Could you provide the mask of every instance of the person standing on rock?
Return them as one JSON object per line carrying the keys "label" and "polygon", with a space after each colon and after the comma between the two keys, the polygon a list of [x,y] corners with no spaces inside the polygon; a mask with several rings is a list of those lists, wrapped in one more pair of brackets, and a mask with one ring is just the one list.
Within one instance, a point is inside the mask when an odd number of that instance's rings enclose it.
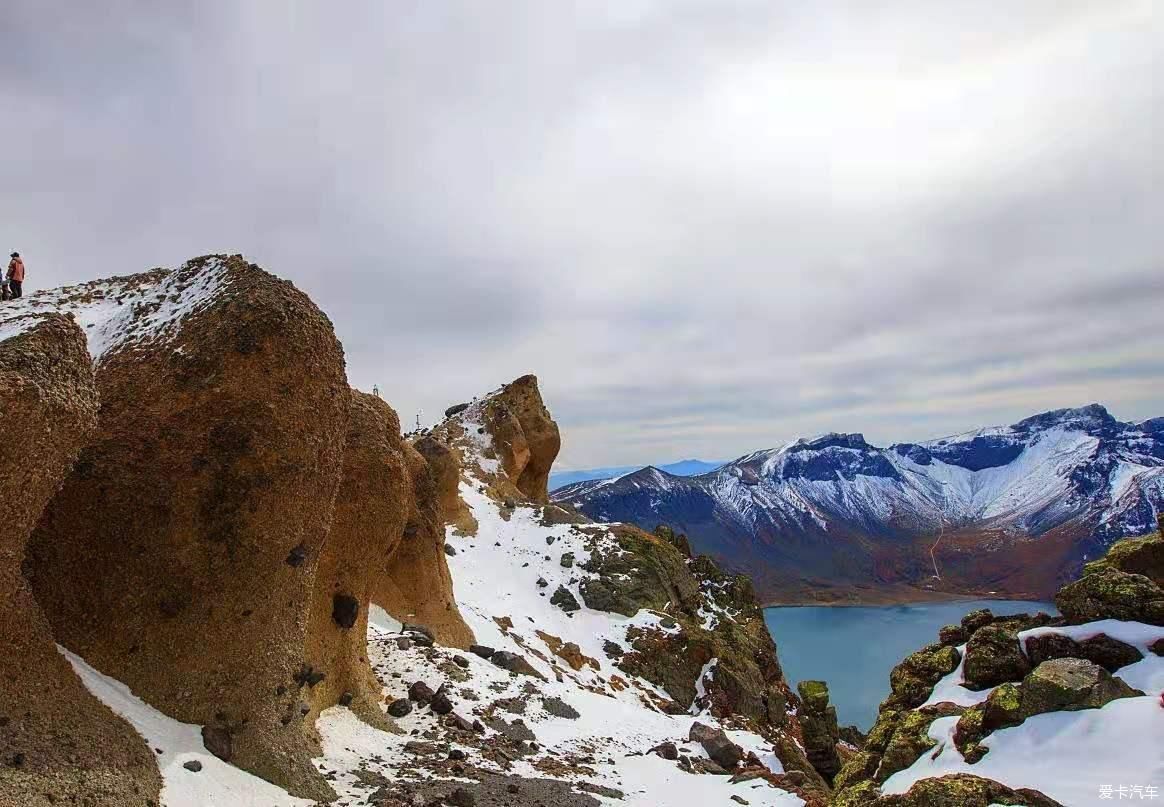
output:
{"label": "person standing on rock", "polygon": [[22,287],[25,277],[25,269],[23,261],[18,252],[13,252],[10,256],[11,259],[7,271],[7,280],[11,299],[16,299],[22,297]]}

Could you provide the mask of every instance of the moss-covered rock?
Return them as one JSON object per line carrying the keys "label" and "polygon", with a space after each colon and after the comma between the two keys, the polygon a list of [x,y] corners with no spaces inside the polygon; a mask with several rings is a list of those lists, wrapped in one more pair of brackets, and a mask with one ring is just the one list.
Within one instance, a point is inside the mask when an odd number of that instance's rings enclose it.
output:
{"label": "moss-covered rock", "polygon": [[882,783],[896,772],[908,768],[923,754],[936,746],[936,741],[929,736],[929,728],[936,719],[963,713],[963,708],[948,703],[922,709],[906,711],[901,715],[893,734],[886,746],[875,774],[876,781]]}
{"label": "moss-covered rock", "polygon": [[899,708],[912,708],[924,703],[931,693],[934,685],[943,677],[956,669],[961,659],[959,651],[953,646],[938,644],[931,644],[909,656],[891,671],[890,682],[892,693],[886,704]]}
{"label": "moss-covered rock", "polygon": [[969,632],[959,624],[951,624],[942,627],[939,632],[939,640],[942,645],[959,646],[965,643],[969,637]]}
{"label": "moss-covered rock", "polygon": [[978,609],[968,613],[961,619],[961,626],[966,632],[967,636],[971,635],[980,628],[990,624],[994,621],[995,617],[993,613],[988,609]]}
{"label": "moss-covered rock", "polygon": [[1164,626],[1164,590],[1145,575],[1123,572],[1109,566],[1093,572],[1062,588],[1055,597],[1056,605],[1067,620],[1075,624],[1110,618]]}
{"label": "moss-covered rock", "polygon": [[1079,652],[1076,657],[1086,659],[1113,673],[1124,667],[1142,660],[1144,656],[1137,648],[1108,636],[1103,633],[1079,643]]}
{"label": "moss-covered rock", "polygon": [[834,789],[839,792],[866,780],[871,780],[875,774],[882,757],[879,754],[867,751],[858,751],[851,754],[833,780]]}
{"label": "moss-covered rock", "polygon": [[874,804],[880,795],[880,790],[877,784],[870,779],[842,790],[835,791],[830,807],[869,807],[869,805]]}
{"label": "moss-covered rock", "polygon": [[1112,545],[1104,557],[1086,564],[1084,568],[1084,575],[1100,572],[1110,568],[1127,573],[1144,575],[1159,586],[1164,587],[1164,536],[1158,532],[1144,537],[1124,539]]}
{"label": "moss-covered rock", "polygon": [[877,719],[866,738],[865,750],[879,754],[883,753],[897,728],[903,714],[902,710],[883,707],[880,711]]}
{"label": "moss-covered rock", "polygon": [[800,721],[806,755],[809,761],[825,780],[831,782],[842,766],[836,747],[839,740],[839,731],[836,709],[829,705],[829,691],[824,681],[803,681],[798,684],[798,692],[803,704],[800,714]]}
{"label": "moss-covered rock", "polygon": [[979,689],[996,686],[1005,682],[1021,680],[1030,670],[1030,664],[1021,650],[1016,633],[999,625],[988,625],[977,630],[967,643],[963,675],[968,688]]}
{"label": "moss-covered rock", "polygon": [[1011,683],[1005,683],[996,688],[983,703],[975,705],[962,714],[955,728],[954,744],[970,764],[978,761],[986,754],[987,749],[980,745],[980,741],[995,730],[1020,724],[1025,718],[1022,713],[1021,686]]}
{"label": "moss-covered rock", "polygon": [[1016,790],[991,780],[968,774],[953,774],[919,781],[904,794],[887,795],[865,802],[852,802],[853,807],[860,803],[864,807],[990,807],[994,805],[1022,805],[1026,807],[1064,807],[1062,805],[1038,791],[1027,789]]}
{"label": "moss-covered rock", "polygon": [[1024,718],[1052,711],[1069,711],[1101,707],[1115,699],[1139,696],[1145,694],[1134,689],[1121,679],[1114,677],[1103,668],[1087,660],[1070,658],[1048,660],[1042,663],[1025,678],[1021,690],[1021,713]]}

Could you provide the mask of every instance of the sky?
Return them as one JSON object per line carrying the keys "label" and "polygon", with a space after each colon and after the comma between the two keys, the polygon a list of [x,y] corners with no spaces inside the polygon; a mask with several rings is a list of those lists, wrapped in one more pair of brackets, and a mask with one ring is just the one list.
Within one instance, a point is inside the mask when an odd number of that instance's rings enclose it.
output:
{"label": "sky", "polygon": [[860,431],[874,443],[920,440],[1098,400],[1124,421],[1164,415],[1164,6],[1151,0],[1024,0],[1020,2],[697,0],[352,0],[336,3],[138,0],[61,4],[6,0],[0,42],[0,248],[25,256],[29,290],[141,270],[212,252],[239,252],[306,291],[330,317],[345,348],[351,384],[379,388],[408,424],[532,371],[564,433],[559,469],[732,456],[823,431]]}

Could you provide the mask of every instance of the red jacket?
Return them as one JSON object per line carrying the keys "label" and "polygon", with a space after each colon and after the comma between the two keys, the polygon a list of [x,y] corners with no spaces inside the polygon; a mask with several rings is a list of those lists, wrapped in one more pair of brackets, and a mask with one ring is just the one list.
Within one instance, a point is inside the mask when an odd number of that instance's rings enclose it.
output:
{"label": "red jacket", "polygon": [[25,277],[25,268],[21,257],[15,257],[9,263],[7,275],[8,279],[14,281],[23,283]]}

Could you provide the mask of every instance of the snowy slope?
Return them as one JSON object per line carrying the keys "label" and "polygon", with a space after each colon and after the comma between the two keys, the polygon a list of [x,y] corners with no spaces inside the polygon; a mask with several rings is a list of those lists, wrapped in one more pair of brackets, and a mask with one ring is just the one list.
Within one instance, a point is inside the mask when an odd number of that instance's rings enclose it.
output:
{"label": "snowy slope", "polygon": [[[476,779],[537,796],[514,804],[656,806],[728,803],[733,795],[766,807],[797,807],[803,800],[760,779],[734,782],[730,777],[691,773],[647,751],[669,740],[694,761],[708,758],[703,748],[686,740],[693,721],[715,726],[719,721],[694,704],[689,715],[666,714],[660,707],[668,696],[650,683],[616,668],[604,649],[607,642],[625,644],[627,627],[650,626],[664,632],[666,615],[643,610],[631,618],[581,607],[571,615],[550,603],[550,594],[561,584],[576,594],[590,545],[574,525],[544,526],[535,507],[505,507],[487,494],[487,484],[473,475],[481,469],[496,470],[495,461],[474,457],[460,491],[479,526],[473,537],[458,536],[450,526],[447,539],[455,554],[448,559],[458,604],[478,643],[524,656],[541,678],[514,674],[475,654],[416,642],[417,634],[403,631],[410,614],[388,614],[374,607],[369,626],[369,656],[388,703],[406,698],[411,683],[424,680],[434,691],[446,682],[458,715],[485,723],[482,732],[454,732],[430,709],[417,707],[397,721],[402,733],[391,734],[368,727],[343,707],[326,710],[317,721],[325,753],[315,761],[340,796],[336,804],[366,804],[376,795],[410,793],[432,799]],[[93,693],[127,719],[159,753],[165,807],[294,807],[307,803],[214,758],[203,746],[198,727],[178,723],[144,704],[123,686],[69,656],[84,681]],[[777,775],[784,770],[771,745],[759,735],[725,726],[728,736]],[[576,670],[557,649],[573,642],[583,663]],[[566,569],[559,560],[566,551],[574,554],[576,566]],[[586,524],[589,537],[602,536],[603,526]],[[707,611],[708,620],[730,618],[730,613]],[[183,767],[194,760],[204,766],[196,773]],[[450,752],[464,752],[464,760],[451,760]],[[470,428],[471,441],[486,442]],[[507,731],[526,741],[505,740]]]}

